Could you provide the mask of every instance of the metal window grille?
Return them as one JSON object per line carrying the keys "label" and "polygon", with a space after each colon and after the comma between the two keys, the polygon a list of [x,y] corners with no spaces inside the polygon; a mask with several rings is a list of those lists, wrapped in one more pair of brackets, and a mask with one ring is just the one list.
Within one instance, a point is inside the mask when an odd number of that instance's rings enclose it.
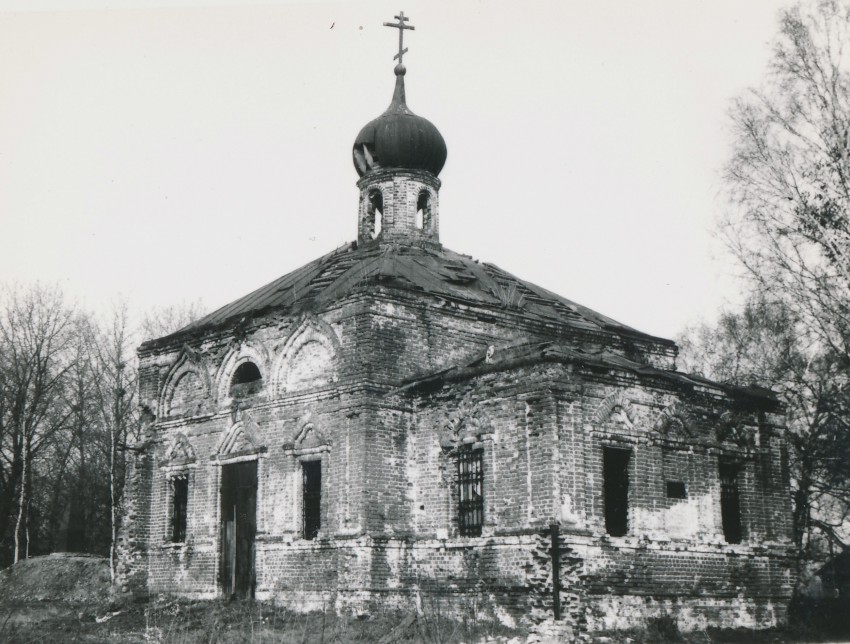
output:
{"label": "metal window grille", "polygon": [[315,539],[318,534],[321,524],[321,461],[307,461],[302,463],[303,479],[303,530],[305,539]]}
{"label": "metal window grille", "polygon": [[459,451],[457,456],[458,478],[458,525],[459,533],[464,536],[481,536],[483,521],[483,449],[464,449]]}
{"label": "metal window grille", "polygon": [[188,496],[188,477],[184,475],[171,478],[172,494],[171,538],[172,542],[181,543],[185,541],[186,537]]}

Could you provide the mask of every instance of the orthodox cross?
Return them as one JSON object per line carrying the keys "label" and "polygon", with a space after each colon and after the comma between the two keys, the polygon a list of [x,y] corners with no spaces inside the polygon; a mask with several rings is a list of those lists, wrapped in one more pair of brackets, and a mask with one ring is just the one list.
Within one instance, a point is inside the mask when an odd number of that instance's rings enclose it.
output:
{"label": "orthodox cross", "polygon": [[399,51],[394,57],[394,59],[398,59],[400,65],[403,63],[403,55],[409,50],[403,47],[403,34],[405,29],[411,30],[415,30],[415,27],[411,25],[406,25],[405,22],[409,21],[409,18],[404,16],[403,10],[400,14],[394,17],[399,23],[385,22],[382,25],[390,27],[399,29]]}

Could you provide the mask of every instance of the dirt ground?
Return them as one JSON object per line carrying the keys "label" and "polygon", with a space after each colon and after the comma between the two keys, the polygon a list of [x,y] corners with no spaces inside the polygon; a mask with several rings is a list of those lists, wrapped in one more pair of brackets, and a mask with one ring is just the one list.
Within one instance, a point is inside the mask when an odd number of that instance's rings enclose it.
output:
{"label": "dirt ground", "polygon": [[[246,642],[292,644],[356,643],[385,644],[408,642],[444,643],[477,642],[521,644],[550,641],[540,629],[510,629],[496,624],[480,622],[472,616],[460,621],[441,613],[437,603],[423,614],[384,613],[355,618],[326,613],[297,614],[268,602],[244,601],[193,601],[162,596],[120,601],[111,600],[108,561],[98,557],[55,554],[28,560],[0,572],[0,642],[172,643],[185,644]],[[790,631],[713,631],[679,634],[670,621],[659,620],[646,628],[614,633],[598,633],[581,641],[611,644],[653,644],[665,642],[703,643],[716,642],[824,642],[830,640]]]}

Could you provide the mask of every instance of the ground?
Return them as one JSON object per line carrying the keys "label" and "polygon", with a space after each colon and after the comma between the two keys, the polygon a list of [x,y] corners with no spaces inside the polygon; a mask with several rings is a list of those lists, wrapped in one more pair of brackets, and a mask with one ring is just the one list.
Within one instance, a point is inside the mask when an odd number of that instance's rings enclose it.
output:
{"label": "ground", "polygon": [[[422,613],[382,613],[359,618],[340,617],[328,612],[297,614],[267,602],[194,601],[162,596],[125,600],[111,599],[108,563],[105,559],[82,555],[55,554],[25,561],[0,572],[0,642],[175,643],[184,644],[226,642],[278,643],[283,644],[353,642],[388,644],[406,642],[442,643],[479,642],[522,644],[553,641],[558,628],[551,623],[532,629],[508,629],[497,625],[478,622],[473,616],[457,621],[442,613],[438,602],[423,602]],[[582,641],[613,644],[646,644],[662,642],[706,643],[711,642],[806,642],[829,641],[812,635],[782,631],[710,631],[679,634],[671,622],[656,620],[643,629],[616,633],[599,633]]]}

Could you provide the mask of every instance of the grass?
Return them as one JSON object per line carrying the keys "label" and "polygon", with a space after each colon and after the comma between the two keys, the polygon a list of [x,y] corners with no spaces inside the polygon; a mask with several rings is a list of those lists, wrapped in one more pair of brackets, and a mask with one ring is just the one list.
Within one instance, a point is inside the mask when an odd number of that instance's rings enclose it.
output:
{"label": "grass", "polygon": [[471,619],[459,620],[438,613],[418,616],[414,613],[387,612],[358,618],[338,615],[331,611],[298,614],[269,602],[249,601],[198,601],[170,598],[152,598],[147,601],[119,605],[81,606],[40,603],[6,604],[0,611],[0,642],[77,642],[205,644],[243,642],[266,644],[384,643],[421,642],[448,644],[457,642],[496,641],[504,642],[521,635],[520,631]]}
{"label": "grass", "polygon": [[[451,617],[438,602],[423,603],[421,614],[384,611],[363,617],[339,616],[331,610],[303,614],[293,612],[270,602],[250,601],[197,601],[167,597],[151,597],[141,601],[113,604],[88,605],[57,602],[0,603],[0,643],[69,642],[133,644],[208,644],[242,642],[261,644],[321,644],[350,643],[389,644],[412,642],[442,644],[484,642],[525,643],[530,633],[529,629],[514,629],[478,620],[474,608],[462,620]],[[594,633],[587,641],[608,644],[655,644],[663,642],[696,643],[729,643],[827,642],[831,638],[810,630],[772,629],[759,631],[711,629],[680,634],[672,619],[661,618],[650,621],[645,628],[613,632]]]}

